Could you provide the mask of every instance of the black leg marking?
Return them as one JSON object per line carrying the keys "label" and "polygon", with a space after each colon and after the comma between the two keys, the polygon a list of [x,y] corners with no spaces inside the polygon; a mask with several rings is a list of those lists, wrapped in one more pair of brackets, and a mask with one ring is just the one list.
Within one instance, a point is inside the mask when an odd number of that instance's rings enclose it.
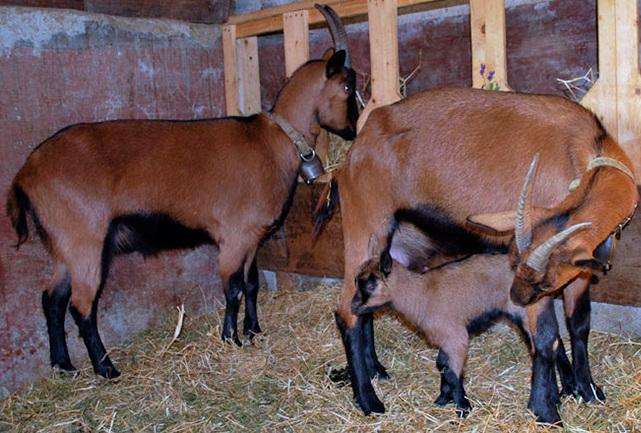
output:
{"label": "black leg marking", "polygon": [[567,356],[563,342],[560,338],[556,353],[556,365],[561,381],[562,386],[561,395],[573,395],[576,385],[574,375],[573,368]]}
{"label": "black leg marking", "polygon": [[585,402],[591,402],[597,399],[601,401],[605,401],[605,396],[601,388],[596,385],[592,378],[589,362],[588,353],[588,341],[590,329],[590,318],[591,310],[589,288],[577,299],[573,315],[567,319],[567,325],[570,336],[572,352],[572,358],[574,370],[575,386],[575,395],[582,398]]}
{"label": "black leg marking", "polygon": [[97,322],[96,315],[98,297],[96,297],[93,303],[92,310],[88,317],[84,317],[73,305],[70,308],[71,315],[74,319],[87,350],[93,366],[94,372],[106,378],[112,379],[120,376],[120,372],[115,368],[108,356],[101,339],[97,327]]}
{"label": "black leg marking", "polygon": [[441,377],[440,393],[435,402],[438,406],[444,406],[450,403],[453,403],[454,401],[452,390],[446,377],[444,373],[448,367],[447,366],[447,355],[440,349],[436,361],[436,365]]}
{"label": "black leg marking", "polygon": [[244,265],[241,265],[240,269],[230,276],[228,283],[228,286],[225,291],[226,305],[222,336],[223,341],[233,341],[238,347],[243,345],[238,337],[237,324],[237,318],[239,310],[241,297],[244,290]]}
{"label": "black leg marking", "polygon": [[389,375],[383,365],[379,361],[376,353],[374,336],[373,317],[373,313],[363,315],[363,342],[365,362],[367,367],[368,373],[370,378],[389,379]]}
{"label": "black leg marking", "polygon": [[251,339],[257,334],[261,333],[262,331],[259,324],[257,313],[257,297],[259,289],[259,283],[258,272],[255,257],[248,273],[248,282],[244,285],[245,305],[245,315],[243,325],[243,334]]}
{"label": "black leg marking", "polygon": [[[437,359],[437,366],[441,373],[441,394],[435,403],[437,404],[448,399],[451,395],[451,400],[456,404],[456,412],[459,417],[466,417],[471,409],[471,405],[466,396],[463,384],[463,375],[458,376],[449,368],[449,357],[444,351],[440,350]],[[449,390],[450,396],[447,395]]]}
{"label": "black leg marking", "polygon": [[372,386],[364,357],[363,338],[363,321],[362,317],[358,317],[355,325],[352,329],[347,328],[346,324],[336,312],[335,315],[336,323],[341,335],[346,353],[348,369],[350,375],[352,387],[355,399],[366,416],[372,412],[379,413],[384,413],[385,409],[384,405],[378,398]]}
{"label": "black leg marking", "polygon": [[71,294],[71,281],[68,274],[53,288],[51,295],[45,291],[42,295],[42,302],[44,314],[46,319],[49,339],[50,355],[51,366],[66,371],[74,371],[76,370],[72,364],[69,356],[64,325],[67,308]]}
{"label": "black leg marking", "polygon": [[530,398],[528,406],[536,416],[538,422],[553,424],[561,422],[557,409],[560,402],[556,380],[555,367],[556,354],[554,350],[554,343],[559,340],[558,327],[552,301],[548,300],[546,307],[539,315],[536,320],[536,333],[533,337],[534,341],[534,355],[533,360]]}

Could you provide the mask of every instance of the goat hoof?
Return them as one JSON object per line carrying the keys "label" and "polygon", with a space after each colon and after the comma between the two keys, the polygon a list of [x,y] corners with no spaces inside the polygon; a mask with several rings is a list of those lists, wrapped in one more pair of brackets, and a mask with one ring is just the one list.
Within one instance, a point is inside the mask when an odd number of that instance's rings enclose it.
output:
{"label": "goat hoof", "polygon": [[52,366],[53,369],[62,373],[73,373],[77,371],[77,369],[72,365],[70,361],[66,361],[53,363]]}
{"label": "goat hoof", "polygon": [[453,398],[451,394],[452,393],[446,393],[442,392],[437,398],[434,402],[437,405],[442,407],[454,402]]}
{"label": "goat hoof", "polygon": [[335,383],[337,387],[342,387],[346,386],[350,384],[350,378],[348,370],[345,366],[342,368],[333,368],[329,370],[328,375],[329,379],[334,383]]}
{"label": "goat hoof", "polygon": [[563,424],[557,412],[553,414],[549,414],[545,416],[539,415],[537,416],[536,421],[537,423],[546,424],[555,427],[562,428]]}
{"label": "goat hoof", "polygon": [[575,395],[583,400],[583,401],[588,403],[593,402],[604,402],[606,398],[602,388],[592,382],[586,386],[578,386],[575,391]]}
{"label": "goat hoof", "polygon": [[390,376],[387,371],[385,367],[381,364],[380,363],[376,363],[370,376],[371,379],[377,378],[379,380],[386,380],[390,378]]}
{"label": "goat hoof", "polygon": [[101,366],[95,370],[96,373],[101,376],[107,379],[113,379],[117,378],[122,374],[112,365],[108,366]]}
{"label": "goat hoof", "polygon": [[362,394],[358,399],[358,404],[363,412],[366,416],[373,412],[374,413],[385,413],[385,407],[383,403],[379,400],[375,393],[371,393],[364,396]]}
{"label": "goat hoof", "polygon": [[243,335],[247,337],[251,340],[257,335],[262,333],[262,329],[260,327],[258,323],[256,323],[252,325],[245,324],[244,327],[243,331]]}
{"label": "goat hoof", "polygon": [[456,412],[457,416],[460,418],[464,418],[468,416],[471,410],[471,404],[470,404],[468,399],[464,397],[461,401],[457,403]]}

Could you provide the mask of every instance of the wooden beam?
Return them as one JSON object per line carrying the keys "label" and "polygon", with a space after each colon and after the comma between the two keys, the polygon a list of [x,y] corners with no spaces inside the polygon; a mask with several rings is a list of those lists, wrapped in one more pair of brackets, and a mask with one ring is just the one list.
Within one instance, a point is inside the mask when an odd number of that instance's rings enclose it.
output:
{"label": "wooden beam", "polygon": [[610,135],[614,137],[632,160],[636,173],[641,175],[641,102],[641,74],[639,70],[638,55],[639,46],[638,35],[638,13],[636,1],[622,0],[598,0],[598,8],[599,78],[582,100],[582,104],[596,113]]}
{"label": "wooden beam", "polygon": [[238,109],[240,114],[246,116],[261,112],[260,81],[258,55],[257,37],[246,38],[238,39],[236,45],[237,69]]}
{"label": "wooden beam", "polygon": [[510,90],[507,80],[506,49],[505,12],[504,0],[470,0],[471,43],[472,47],[472,68],[473,88],[485,88],[491,90]]}
{"label": "wooden beam", "polygon": [[[245,19],[243,15],[234,16],[229,18],[228,22],[237,25],[237,36],[241,37],[254,36],[283,31],[283,13],[299,10],[309,10],[309,24],[312,25],[324,22],[324,17],[313,6],[313,2],[303,1],[276,8],[272,8],[259,12],[267,12],[257,16],[255,15]],[[368,12],[368,0],[344,0],[342,1],[325,1],[326,4],[330,4],[341,18],[352,18],[366,15]],[[419,5],[427,5],[433,3],[438,6],[447,6],[451,5],[451,1],[441,0],[398,0],[398,8],[408,8]]]}
{"label": "wooden beam", "polygon": [[617,78],[617,140],[632,160],[637,174],[641,176],[641,74],[639,70],[639,37],[638,4],[637,0],[616,0],[616,10]]}
{"label": "wooden beam", "polygon": [[285,57],[286,74],[289,78],[297,68],[309,60],[309,12],[306,10],[300,10],[298,11],[290,12],[283,14],[284,51]]}
{"label": "wooden beam", "polygon": [[397,0],[368,0],[369,39],[370,43],[371,75],[371,97],[359,118],[357,127],[358,131],[363,127],[371,111],[379,107],[393,103],[401,99],[399,88],[399,70],[397,28]]}
{"label": "wooden beam", "polygon": [[582,99],[581,104],[595,113],[612,137],[618,137],[617,94],[617,55],[615,7],[615,0],[599,0],[597,5],[598,59],[599,77]]}
{"label": "wooden beam", "polygon": [[232,24],[223,26],[222,33],[222,38],[224,65],[224,74],[226,109],[227,116],[240,115],[238,96],[237,56],[236,55],[236,26]]}

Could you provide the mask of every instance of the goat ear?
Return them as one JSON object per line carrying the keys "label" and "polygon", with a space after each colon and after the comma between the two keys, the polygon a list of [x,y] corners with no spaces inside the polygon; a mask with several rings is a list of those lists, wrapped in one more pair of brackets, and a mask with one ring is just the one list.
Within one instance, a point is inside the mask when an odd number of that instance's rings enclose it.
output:
{"label": "goat ear", "polygon": [[330,47],[324,52],[322,56],[322,60],[327,61],[334,55],[335,51],[336,50],[332,47]]}
{"label": "goat ear", "polygon": [[516,211],[507,211],[498,213],[471,215],[467,217],[466,224],[471,230],[479,232],[482,234],[492,236],[503,236],[512,233],[514,230]]}
{"label": "goat ear", "polygon": [[[567,264],[560,264],[556,277],[554,281],[554,290],[560,289],[585,273],[585,269],[575,266]],[[588,270],[586,275],[588,277],[590,273]]]}
{"label": "goat ear", "polygon": [[344,65],[346,57],[346,53],[345,50],[340,50],[335,52],[327,62],[326,67],[326,77],[330,78],[339,73],[343,70]]}

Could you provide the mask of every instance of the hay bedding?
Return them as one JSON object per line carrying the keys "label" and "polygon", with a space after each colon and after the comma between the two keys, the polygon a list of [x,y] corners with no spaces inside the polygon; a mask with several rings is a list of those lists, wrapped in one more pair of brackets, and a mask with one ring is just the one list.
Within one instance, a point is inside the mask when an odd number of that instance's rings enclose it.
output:
{"label": "hay bedding", "polygon": [[[324,286],[309,292],[260,292],[260,315],[265,333],[254,345],[239,348],[219,342],[221,315],[196,318],[187,316],[181,337],[167,349],[175,325],[173,316],[163,327],[139,335],[130,343],[111,352],[124,374],[115,383],[96,377],[86,364],[75,378],[53,374],[23,393],[12,395],[0,403],[0,431],[59,432],[179,432],[198,431],[221,432],[359,432],[363,431],[400,432],[509,432],[546,431],[547,427],[537,426],[526,408],[529,385],[529,359],[524,346],[514,332],[487,333],[472,340],[468,362],[466,388],[474,408],[466,420],[457,420],[452,407],[440,408],[432,403],[438,392],[439,376],[435,367],[436,350],[427,347],[421,339],[392,316],[386,314],[376,322],[379,353],[392,375],[391,380],[374,384],[389,410],[385,415],[363,417],[354,405],[350,386],[338,387],[327,378],[330,368],[344,365],[344,353],[333,322],[332,311],[339,290],[338,286]],[[567,432],[624,432],[641,431],[641,340],[593,332],[591,340],[594,375],[598,383],[604,386],[608,399],[605,404],[587,405],[565,397],[561,414]]]}

